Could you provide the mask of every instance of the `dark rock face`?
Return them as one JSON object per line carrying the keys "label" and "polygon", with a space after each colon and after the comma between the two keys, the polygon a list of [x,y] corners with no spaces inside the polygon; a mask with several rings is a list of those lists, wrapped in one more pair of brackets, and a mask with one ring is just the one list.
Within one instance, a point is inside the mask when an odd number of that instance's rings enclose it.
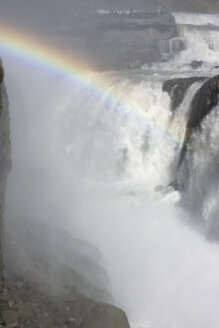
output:
{"label": "dark rock face", "polygon": [[[178,181],[179,189],[185,191],[185,193],[188,193],[190,180],[192,176],[196,179],[191,172],[191,167],[193,164],[194,158],[194,154],[195,150],[190,148],[191,140],[193,140],[192,136],[194,131],[198,132],[200,136],[202,132],[201,128],[201,124],[204,118],[213,110],[218,103],[219,97],[219,76],[214,76],[216,77],[210,78],[204,82],[200,89],[196,93],[192,101],[184,139],[184,143],[181,151],[180,158],[178,166],[177,181]],[[196,190],[195,195],[196,199],[195,201],[189,200],[190,204],[190,208],[192,208],[195,213],[199,213],[203,203],[204,199],[204,195],[208,195],[208,191],[204,184],[203,185],[199,180],[200,190]],[[209,164],[208,168],[205,173],[206,177],[205,178],[213,181],[216,177],[211,175],[218,170],[215,167],[217,160],[216,160]],[[217,235],[219,230],[214,223],[214,230]],[[209,180],[206,184],[208,185]],[[194,194],[192,197],[194,198]]]}
{"label": "dark rock face", "polygon": [[186,92],[193,83],[205,80],[207,78],[201,77],[192,77],[190,78],[179,78],[165,81],[163,85],[163,91],[168,93],[170,95],[171,99],[171,107],[172,111],[176,110],[178,107],[182,102],[186,93]]}
{"label": "dark rock face", "polygon": [[209,114],[213,108],[213,107],[217,105],[219,98],[219,77],[218,75],[212,78],[211,78],[204,83],[198,91],[195,96],[192,102],[191,110],[187,126],[188,129],[193,129],[199,127],[201,123],[205,116]]}
{"label": "dark rock face", "polygon": [[218,166],[219,158],[219,153],[217,145],[217,129],[218,107],[219,83],[219,76],[216,76],[206,81],[195,94],[191,106],[190,115],[188,119],[186,135],[185,136],[185,143],[181,153],[181,160],[177,174],[177,180],[184,197],[184,201],[191,214],[191,218],[190,222],[201,231],[204,233],[207,238],[218,242],[219,238],[218,203],[211,200],[218,199],[213,195],[217,195],[219,176]]}
{"label": "dark rock face", "polygon": [[[187,153],[189,143],[191,139],[192,133],[195,129],[200,128],[202,121],[212,110],[217,104],[219,99],[219,76],[216,76],[212,78],[198,77],[184,78],[169,80],[164,82],[163,87],[163,91],[168,92],[171,98],[171,107],[172,111],[176,110],[182,102],[184,98],[187,91],[193,83],[198,82],[205,81],[196,93],[192,101],[188,119],[184,138],[184,142],[180,154],[178,167],[180,167]],[[200,62],[196,62],[192,64],[195,66],[194,69],[198,67],[203,63]],[[180,189],[184,189],[182,183],[178,185]]]}
{"label": "dark rock face", "polygon": [[7,175],[11,168],[11,161],[10,156],[11,152],[10,137],[10,122],[8,108],[8,104],[6,91],[5,86],[3,81],[4,77],[4,73],[3,68],[0,61],[0,243],[1,241],[0,250],[0,291],[2,291],[4,283],[3,274],[3,259],[2,252],[3,230],[4,203],[5,192],[7,179]]}
{"label": "dark rock face", "polygon": [[192,133],[194,129],[200,128],[202,121],[211,111],[217,104],[219,100],[219,76],[215,76],[215,77],[208,79],[200,88],[195,95],[192,101],[191,108],[187,124],[186,131],[184,139],[184,144],[182,148],[180,158],[179,164],[180,166],[185,156],[187,151],[187,147],[190,141]]}

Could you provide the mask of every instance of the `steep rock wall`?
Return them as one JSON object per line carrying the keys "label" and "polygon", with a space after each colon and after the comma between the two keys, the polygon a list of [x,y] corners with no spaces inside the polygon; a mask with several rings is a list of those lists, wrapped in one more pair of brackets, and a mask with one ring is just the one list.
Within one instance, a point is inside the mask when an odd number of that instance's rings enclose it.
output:
{"label": "steep rock wall", "polygon": [[11,166],[11,160],[10,156],[11,152],[10,137],[10,123],[8,107],[8,103],[6,91],[4,83],[4,72],[3,67],[0,61],[0,238],[1,242],[0,247],[0,291],[2,291],[4,285],[3,272],[3,258],[2,251],[3,241],[4,233],[3,235],[4,213],[4,202],[6,186],[7,178],[7,174],[10,170]]}
{"label": "steep rock wall", "polygon": [[219,99],[219,75],[208,79],[199,89],[194,96],[191,105],[183,147],[181,153],[181,159],[177,174],[177,180],[179,187],[183,195],[183,200],[186,204],[191,214],[192,222],[201,229],[208,238],[214,240],[219,240],[218,200],[219,176],[218,165],[219,161],[218,134],[219,107],[218,103]]}
{"label": "steep rock wall", "polygon": [[171,101],[171,111],[175,111],[177,108],[182,102],[186,93],[186,92],[192,84],[196,82],[203,81],[207,78],[203,77],[192,77],[190,78],[178,78],[165,81],[163,85],[163,91],[168,93],[170,95]]}
{"label": "steep rock wall", "polygon": [[188,89],[190,88],[193,83],[198,82],[203,82],[202,86],[198,90],[195,94],[192,100],[191,107],[189,112],[183,146],[181,152],[180,158],[179,165],[180,166],[186,154],[188,145],[189,145],[192,134],[194,130],[199,129],[203,120],[213,109],[218,103],[219,99],[219,77],[218,75],[211,78],[201,77],[194,77],[173,79],[165,81],[163,85],[163,91],[167,92],[170,96],[171,100],[171,109],[173,112],[176,111],[179,106],[182,102]]}

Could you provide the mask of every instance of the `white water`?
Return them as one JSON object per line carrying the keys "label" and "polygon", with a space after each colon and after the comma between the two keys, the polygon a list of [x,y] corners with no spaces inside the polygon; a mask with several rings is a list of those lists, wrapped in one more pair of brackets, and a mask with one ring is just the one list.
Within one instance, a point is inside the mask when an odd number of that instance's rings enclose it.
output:
{"label": "white water", "polygon": [[[178,13],[173,13],[178,26],[177,25],[179,40],[181,39],[184,46],[184,50],[174,56],[175,57],[168,62],[152,65],[152,69],[157,73],[158,70],[162,74],[166,73],[169,76],[176,77],[176,75],[187,76],[194,74],[194,70],[191,70],[190,65],[192,61],[203,61],[202,65],[196,69],[195,68],[195,75],[208,76],[216,75],[219,71],[218,67],[219,45],[219,15],[196,14]],[[148,65],[144,65],[143,69],[151,69]],[[171,40],[170,45],[171,47]]]}
{"label": "white water", "polygon": [[179,13],[175,12],[173,13],[177,25],[187,25],[206,26],[219,26],[219,15],[217,14],[214,15],[212,14],[191,13]]}
{"label": "white water", "polygon": [[[66,78],[38,71],[32,67],[16,61],[5,54],[4,58],[7,76],[7,84],[11,107],[13,155],[14,168],[9,180],[7,215],[33,215],[49,218],[80,237],[90,241],[98,246],[103,254],[106,267],[110,277],[115,303],[126,310],[133,328],[217,328],[219,324],[218,306],[219,298],[219,246],[206,241],[203,236],[186,225],[189,215],[186,207],[178,206],[182,195],[172,190],[165,194],[153,190],[158,185],[166,186],[175,179],[178,160],[184,135],[187,116],[192,98],[199,85],[195,84],[187,93],[183,103],[174,116],[170,110],[170,97],[162,91],[162,81],[167,77],[175,77],[179,74],[193,74],[191,69],[187,65],[191,49],[187,49],[172,62],[154,66],[151,71],[116,73],[107,74],[109,81],[109,90],[118,89],[128,95],[129,104],[119,104],[113,99],[100,92],[95,93],[89,87],[81,86]],[[207,221],[217,209],[218,184],[212,182],[217,175],[217,164],[212,170],[206,158],[217,162],[218,146],[218,134],[216,124],[210,128],[217,118],[212,114],[203,123],[203,135],[194,135],[194,146],[197,151],[191,161],[189,195],[195,204],[203,204],[203,216]],[[206,46],[198,54],[207,62],[211,51],[213,60],[205,64],[205,71],[197,74],[212,76],[216,70],[210,68],[216,60],[216,51],[209,48],[204,38],[196,38],[198,34],[191,32],[192,42],[186,42],[195,49],[199,43]],[[198,190],[203,190],[203,197],[198,200]],[[199,59],[197,51],[193,58]]]}

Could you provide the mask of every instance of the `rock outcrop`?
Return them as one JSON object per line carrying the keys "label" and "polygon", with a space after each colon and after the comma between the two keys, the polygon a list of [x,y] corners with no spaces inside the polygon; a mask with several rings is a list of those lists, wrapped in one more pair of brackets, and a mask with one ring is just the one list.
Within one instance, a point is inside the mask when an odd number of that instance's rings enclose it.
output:
{"label": "rock outcrop", "polygon": [[179,166],[180,166],[187,151],[187,147],[190,141],[192,133],[195,129],[200,128],[202,121],[211,111],[217,104],[219,100],[219,75],[211,78],[201,77],[181,78],[169,80],[164,82],[163,87],[163,91],[168,92],[171,98],[171,109],[173,112],[176,111],[179,106],[182,102],[188,89],[190,88],[193,83],[205,81],[204,82],[194,96],[192,100],[185,132],[184,143],[182,148],[179,162]]}
{"label": "rock outcrop", "polygon": [[32,282],[14,278],[8,282],[4,294],[0,295],[0,307],[1,311],[0,318],[0,327],[15,328],[19,327],[28,328],[101,328],[130,328],[125,313],[113,305],[96,302],[89,298],[76,292],[66,288],[66,294],[64,295],[47,293],[46,285],[42,285],[41,291],[38,287],[38,281],[35,285],[36,277],[32,279]]}
{"label": "rock outcrop", "polygon": [[165,81],[163,85],[163,91],[168,93],[170,95],[171,101],[171,107],[172,111],[175,111],[179,106],[182,102],[186,93],[186,92],[193,83],[203,81],[207,78],[201,77],[192,77],[190,78],[178,78]]}
{"label": "rock outcrop", "polygon": [[[24,219],[21,223],[21,227],[13,229],[7,235],[5,249],[5,268],[6,288],[0,298],[0,328],[2,321],[3,327],[11,328],[15,327],[34,328],[130,328],[126,315],[122,310],[110,304],[112,297],[107,290],[107,276],[100,264],[101,256],[97,248],[88,243],[73,237],[68,233],[53,227],[49,228],[42,222]],[[28,233],[25,237],[22,231],[25,224]]]}
{"label": "rock outcrop", "polygon": [[[211,78],[201,77],[181,78],[169,80],[165,81],[163,85],[163,91],[168,92],[171,98],[171,107],[172,111],[176,110],[182,102],[185,96],[186,92],[193,83],[198,82],[205,81],[198,91],[197,91],[192,100],[191,106],[187,123],[187,134],[191,134],[192,130],[200,127],[202,121],[211,111],[217,104],[219,100],[219,75]],[[186,138],[186,142],[189,140]]]}
{"label": "rock outcrop", "polygon": [[113,302],[112,296],[109,291],[110,285],[107,274],[103,267],[103,262],[101,254],[98,248],[87,242],[76,238],[66,231],[56,227],[54,223],[47,224],[48,220],[43,221],[35,217],[29,217],[23,218],[18,217],[7,220],[4,256],[5,264],[5,277],[11,280],[11,272],[19,272],[24,280],[30,279],[31,273],[38,276],[43,283],[48,285],[51,289],[55,288],[61,291],[67,286],[70,288],[75,288],[81,293],[99,302]]}
{"label": "rock outcrop", "polygon": [[184,147],[182,148],[180,164],[177,173],[177,181],[183,196],[183,201],[191,214],[191,222],[197,226],[199,230],[203,232],[208,239],[219,241],[219,235],[218,207],[217,194],[219,177],[218,164],[219,160],[218,141],[218,121],[219,79],[218,75],[207,80],[199,89],[194,96],[192,101],[187,124]]}
{"label": "rock outcrop", "polygon": [[196,93],[192,101],[188,119],[186,129],[184,140],[184,144],[182,148],[179,164],[180,166],[186,154],[188,145],[189,145],[192,134],[195,129],[201,128],[201,124],[203,120],[211,111],[217,104],[219,100],[219,76],[217,76],[210,78],[206,81],[203,84],[200,88]]}
{"label": "rock outcrop", "polygon": [[196,94],[192,102],[191,109],[187,125],[187,129],[194,129],[200,126],[201,123],[205,116],[209,114],[214,107],[215,106],[216,106],[219,100],[219,75],[216,76],[207,80],[201,87]]}

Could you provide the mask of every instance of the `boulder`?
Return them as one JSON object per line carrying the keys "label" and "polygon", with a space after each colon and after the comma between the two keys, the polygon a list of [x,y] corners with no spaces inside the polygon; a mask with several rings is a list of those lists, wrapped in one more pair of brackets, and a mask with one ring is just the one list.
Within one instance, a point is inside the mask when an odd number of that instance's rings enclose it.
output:
{"label": "boulder", "polygon": [[194,60],[190,63],[190,67],[195,70],[196,69],[200,68],[202,66],[203,62],[204,61],[200,61]]}

